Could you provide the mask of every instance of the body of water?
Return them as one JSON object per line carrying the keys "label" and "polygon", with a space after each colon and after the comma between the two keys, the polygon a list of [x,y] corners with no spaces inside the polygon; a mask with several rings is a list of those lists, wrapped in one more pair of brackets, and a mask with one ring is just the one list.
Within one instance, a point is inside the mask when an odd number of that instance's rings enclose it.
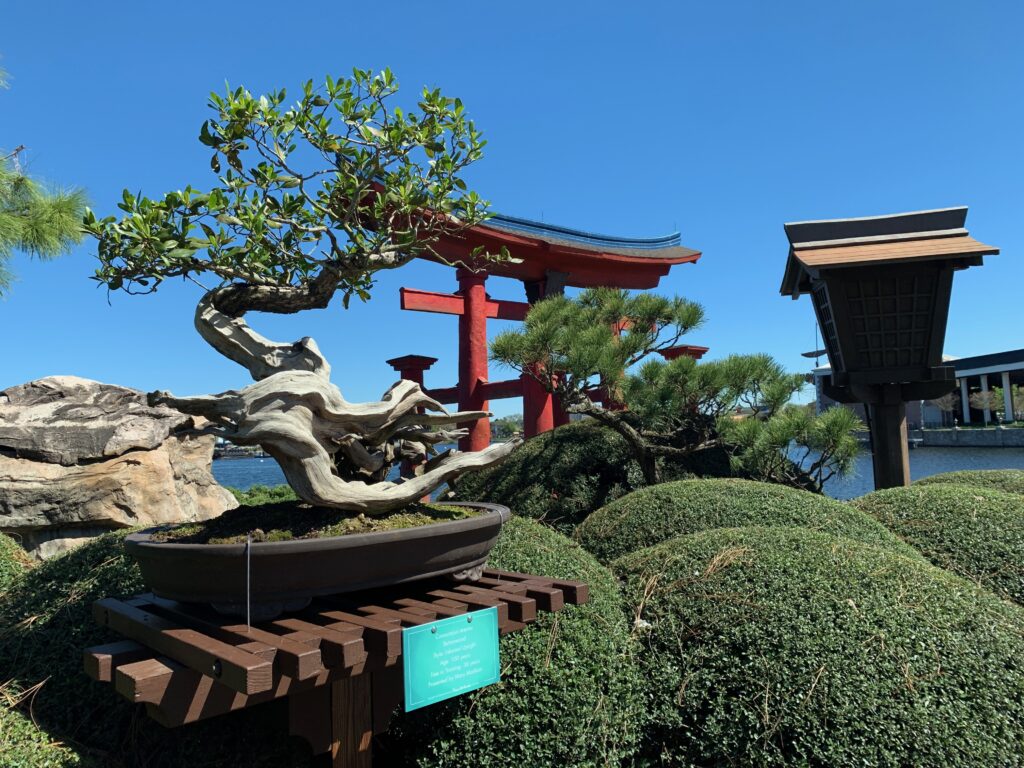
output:
{"label": "body of water", "polygon": [[[1024,470],[1024,449],[1012,448],[959,448],[923,447],[909,451],[911,479],[915,480],[935,474],[963,470],[1014,469]],[[874,491],[874,485],[871,453],[865,450],[858,456],[854,469],[846,476],[832,478],[825,486],[825,492],[834,498],[851,499]]]}
{"label": "body of water", "polygon": [[[1024,449],[1008,448],[944,448],[932,447],[911,450],[909,454],[912,479],[919,479],[933,474],[961,470],[988,469],[1024,469]],[[214,460],[212,473],[221,485],[245,490],[255,485],[278,485],[286,482],[284,476],[276,462],[270,458],[232,458]],[[850,499],[873,491],[871,454],[865,451],[859,455],[851,474],[834,478],[826,484],[826,494],[840,499]]]}

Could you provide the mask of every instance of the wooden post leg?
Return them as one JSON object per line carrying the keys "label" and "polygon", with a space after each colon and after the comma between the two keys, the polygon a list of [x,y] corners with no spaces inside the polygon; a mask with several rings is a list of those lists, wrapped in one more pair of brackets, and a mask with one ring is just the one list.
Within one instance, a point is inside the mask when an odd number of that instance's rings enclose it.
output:
{"label": "wooden post leg", "polygon": [[333,768],[372,768],[372,686],[370,673],[353,677],[339,679],[331,683],[331,708],[332,730],[331,758]]}
{"label": "wooden post leg", "polygon": [[874,477],[876,490],[893,487],[909,486],[910,482],[906,409],[905,404],[900,398],[898,385],[886,385],[879,402],[871,405],[871,419]]}

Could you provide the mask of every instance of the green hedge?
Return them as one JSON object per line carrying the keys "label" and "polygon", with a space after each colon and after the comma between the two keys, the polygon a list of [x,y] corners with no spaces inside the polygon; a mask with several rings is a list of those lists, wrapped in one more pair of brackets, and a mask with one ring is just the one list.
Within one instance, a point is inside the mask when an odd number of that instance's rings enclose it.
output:
{"label": "green hedge", "polygon": [[958,471],[938,474],[923,478],[914,482],[914,486],[937,484],[956,484],[990,488],[995,490],[1024,495],[1024,470],[972,470]]}
{"label": "green hedge", "polygon": [[579,542],[602,562],[607,562],[633,551],[659,543],[675,536],[717,528],[753,526],[799,526],[893,547],[911,555],[915,553],[875,520],[846,504],[821,495],[773,484],[737,479],[697,479],[667,483],[638,490],[614,501],[590,515],[578,528],[575,535]]}
{"label": "green hedge", "polygon": [[854,505],[871,515],[915,547],[934,564],[952,571],[1017,602],[1024,604],[1024,497],[994,489],[945,483],[936,483],[877,491],[855,500]]}
{"label": "green hedge", "polygon": [[459,479],[456,488],[456,498],[467,501],[488,501],[506,505],[517,515],[540,520],[565,533],[571,533],[573,527],[595,509],[643,484],[642,474],[623,441],[617,434],[590,421],[578,421],[529,439],[498,466],[466,475]]}
{"label": "green hedge", "polygon": [[31,559],[20,545],[12,538],[0,532],[0,595],[20,579],[31,565]]}
{"label": "green hedge", "polygon": [[686,766],[1020,766],[1024,757],[1024,611],[919,558],[907,558],[886,548],[800,528],[717,529],[680,537],[621,558],[612,566],[626,581],[626,601],[646,630],[642,668],[649,683],[648,706],[651,714],[641,758],[645,763]]}
{"label": "green hedge", "polygon": [[[308,765],[310,752],[301,741],[288,737],[286,707],[280,701],[180,729],[165,729],[116,694],[111,685],[92,682],[82,671],[82,650],[90,646],[123,638],[96,624],[91,614],[91,604],[102,597],[127,597],[144,589],[137,569],[123,553],[123,531],[103,536],[73,551],[32,568],[0,601],[0,682],[11,680],[6,689],[10,697],[43,683],[31,699],[31,715],[43,732],[35,737],[24,728],[13,752],[4,755],[13,766],[46,765],[47,741],[56,739],[75,752],[87,766],[131,765],[186,766],[243,765],[264,768]],[[0,709],[9,708],[9,697],[0,698]],[[12,714],[4,711],[5,722]]]}
{"label": "green hedge", "polygon": [[[306,766],[311,758],[305,743],[287,735],[287,705],[282,700],[176,730],[162,728],[116,694],[111,686],[90,681],[82,672],[81,651],[86,647],[119,638],[93,621],[90,604],[101,597],[126,597],[144,589],[135,566],[123,555],[122,532],[102,537],[70,553],[35,567],[0,599],[0,684],[9,680],[0,697],[0,766],[73,765],[79,757],[85,765],[220,766]],[[591,586],[591,602],[544,618],[526,630],[501,640],[505,678],[499,686],[401,718],[398,732],[381,745],[380,765],[395,765],[401,757],[423,765],[509,766],[509,755],[521,755],[525,766],[586,766],[615,763],[634,749],[639,729],[639,682],[617,585],[611,574],[571,541],[532,521],[514,519],[507,525],[491,560],[495,565],[587,581]],[[15,709],[10,702],[45,679],[32,701],[32,715],[40,728],[24,717],[26,703]],[[67,751],[51,745],[53,740],[64,742]]]}
{"label": "green hedge", "polygon": [[[567,535],[593,511],[645,484],[642,473],[619,434],[586,418],[529,439],[497,467],[467,474],[457,481],[456,498],[467,501],[488,501],[508,505],[516,515],[540,520]],[[700,451],[683,464],[663,465],[663,476],[667,479],[696,476],[729,476],[731,472],[728,456],[722,449]]]}
{"label": "green hedge", "polygon": [[640,683],[618,586],[611,574],[578,546],[560,534],[530,520],[514,517],[505,527],[489,562],[495,567],[585,581],[590,587],[590,602],[555,614],[543,614],[536,623],[501,640],[503,678],[501,684],[399,717],[377,756],[382,765],[487,768],[518,766],[526,768],[617,765],[633,752],[641,728]]}

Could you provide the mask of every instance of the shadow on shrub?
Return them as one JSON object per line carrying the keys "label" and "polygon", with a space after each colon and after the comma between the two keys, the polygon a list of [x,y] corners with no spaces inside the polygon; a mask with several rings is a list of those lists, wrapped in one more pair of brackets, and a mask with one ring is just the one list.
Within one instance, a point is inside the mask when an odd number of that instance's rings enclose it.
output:
{"label": "shadow on shrub", "polygon": [[917,554],[871,517],[846,504],[821,495],[773,484],[737,479],[698,479],[666,483],[638,490],[614,501],[590,515],[577,529],[575,536],[584,547],[604,563],[634,551],[660,543],[675,536],[719,528],[754,526],[798,526],[827,533],[850,536],[861,541],[889,546],[909,555]]}
{"label": "shadow on shrub", "polygon": [[1024,604],[1024,497],[989,488],[943,483],[934,483],[877,491],[855,500],[854,504],[875,518],[915,547],[930,561],[1016,602]]}
{"label": "shadow on shrub", "polygon": [[642,759],[667,765],[853,766],[1019,766],[1024,749],[1024,657],[1022,653],[1023,611],[918,558],[907,558],[888,549],[798,528],[717,529],[677,538],[618,560],[613,567],[626,581],[627,603],[648,630],[641,635],[643,670],[649,685],[647,702],[651,712]]}
{"label": "shadow on shrub", "polygon": [[641,726],[640,683],[617,583],[610,573],[569,539],[535,522],[514,517],[505,527],[490,561],[495,567],[585,581],[590,587],[590,602],[555,614],[544,613],[536,623],[501,640],[502,683],[448,702],[396,717],[389,735],[381,741],[380,764],[390,766],[420,766],[486,768],[517,766],[528,768],[617,765],[634,750]]}
{"label": "shadow on shrub", "polygon": [[968,470],[942,473],[923,478],[914,482],[915,486],[938,484],[951,484],[968,485],[1024,495],[1024,470],[1014,470]]}

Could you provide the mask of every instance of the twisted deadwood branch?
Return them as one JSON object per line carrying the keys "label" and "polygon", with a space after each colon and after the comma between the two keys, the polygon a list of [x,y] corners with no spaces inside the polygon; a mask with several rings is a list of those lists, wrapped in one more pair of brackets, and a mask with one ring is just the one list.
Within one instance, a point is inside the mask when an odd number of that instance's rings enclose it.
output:
{"label": "twisted deadwood branch", "polygon": [[[313,339],[307,337],[292,344],[273,342],[254,332],[242,318],[245,306],[230,314],[218,308],[218,291],[210,291],[198,303],[194,324],[202,337],[220,353],[247,368],[256,382],[242,389],[184,398],[160,391],[149,394],[150,405],[165,405],[187,414],[202,416],[210,422],[204,431],[240,445],[258,445],[277,461],[298,497],[312,504],[378,516],[419,500],[444,483],[468,471],[493,465],[511,452],[521,441],[513,440],[473,453],[446,452],[427,461],[419,475],[396,482],[370,482],[352,477],[380,477],[396,458],[427,455],[429,445],[464,434],[463,430],[432,429],[489,417],[487,412],[473,411],[452,413],[424,393],[416,383],[404,379],[390,388],[379,402],[349,403],[329,380],[330,368]],[[344,464],[346,472],[339,472],[338,463]]]}

